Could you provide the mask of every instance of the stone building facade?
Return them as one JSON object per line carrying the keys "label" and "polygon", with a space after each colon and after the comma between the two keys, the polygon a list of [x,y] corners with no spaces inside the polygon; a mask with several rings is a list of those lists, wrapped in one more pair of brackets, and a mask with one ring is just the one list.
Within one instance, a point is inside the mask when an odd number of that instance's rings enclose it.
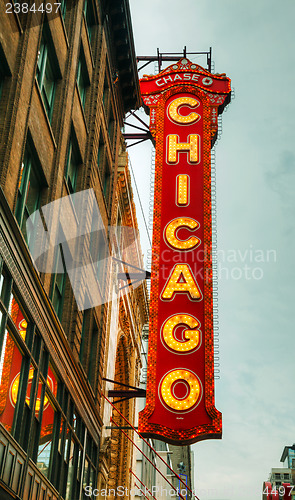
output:
{"label": "stone building facade", "polygon": [[[87,486],[94,489],[109,484],[130,484],[128,468],[132,460],[132,449],[110,426],[111,405],[102,397],[113,385],[104,378],[137,384],[140,368],[140,326],[147,321],[147,293],[142,283],[136,288],[122,289],[126,282],[118,280],[118,273],[126,270],[122,260],[142,266],[139,239],[131,234],[137,228],[124,141],[121,133],[125,112],[139,107],[140,101],[129,5],[127,0],[64,0],[59,4],[47,3],[11,4],[0,11],[0,264],[1,268],[0,291],[0,499],[49,500],[86,498]],[[61,238],[50,252],[42,252],[43,268],[33,263],[32,250],[50,234],[43,207],[66,196],[71,201],[66,215],[61,204],[58,220]],[[90,190],[92,203],[100,217],[100,231],[93,229],[93,211],[84,219],[83,238],[75,244],[79,222],[75,202],[84,190]],[[119,408],[133,421],[134,403],[129,401]],[[94,298],[88,275],[77,270],[86,268],[91,270],[96,292]],[[41,234],[30,230],[39,219],[43,223]]]}

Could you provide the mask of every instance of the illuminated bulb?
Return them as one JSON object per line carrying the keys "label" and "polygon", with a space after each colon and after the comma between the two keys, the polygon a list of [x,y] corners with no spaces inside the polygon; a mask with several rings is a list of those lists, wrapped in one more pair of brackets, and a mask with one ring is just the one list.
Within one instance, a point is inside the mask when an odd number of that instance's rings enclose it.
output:
{"label": "illuminated bulb", "polygon": [[[188,315],[175,315],[165,321],[163,325],[161,334],[164,342],[168,347],[177,352],[186,352],[191,351],[195,349],[199,346],[200,338],[200,323],[195,317]],[[183,341],[177,341],[173,335],[174,328],[180,325],[189,326],[190,330],[183,330],[182,334],[184,339]]]}
{"label": "illuminated bulb", "polygon": [[[201,390],[199,382],[197,378],[193,373],[188,370],[174,370],[168,374],[164,377],[161,383],[160,389],[161,395],[166,405],[175,410],[183,411],[192,408],[197,402],[199,398]],[[186,382],[189,387],[189,394],[185,398],[181,399],[176,398],[172,393],[172,385],[177,381],[182,382]]]}
{"label": "illuminated bulb", "polygon": [[[180,293],[184,292],[189,294],[192,300],[202,300],[202,295],[200,289],[197,282],[192,275],[192,273],[189,265],[185,264],[178,264],[174,266],[174,267],[169,277],[168,281],[163,290],[161,296],[162,299],[171,300],[174,293]],[[184,281],[179,282],[180,278]]]}
{"label": "illuminated bulb", "polygon": [[166,240],[170,246],[176,249],[180,249],[185,248],[191,250],[199,246],[201,242],[201,240],[195,236],[191,236],[186,240],[180,240],[177,235],[178,230],[182,228],[186,228],[192,231],[199,229],[200,225],[196,220],[188,217],[184,218],[176,218],[171,221],[166,227],[164,233]]}
{"label": "illuminated bulb", "polygon": [[187,116],[179,115],[179,109],[185,105],[191,107],[197,107],[201,104],[197,99],[190,97],[185,97],[183,98],[176,98],[169,104],[168,109],[168,116],[173,122],[178,123],[183,125],[192,124],[196,122],[201,118],[200,115],[194,112],[190,112]]}
{"label": "illuminated bulb", "polygon": [[189,163],[198,164],[200,159],[199,155],[200,143],[200,138],[198,134],[189,134],[187,143],[182,143],[178,142],[179,140],[179,136],[175,134],[168,134],[168,156],[167,163],[177,163],[177,151],[185,151],[189,152]]}

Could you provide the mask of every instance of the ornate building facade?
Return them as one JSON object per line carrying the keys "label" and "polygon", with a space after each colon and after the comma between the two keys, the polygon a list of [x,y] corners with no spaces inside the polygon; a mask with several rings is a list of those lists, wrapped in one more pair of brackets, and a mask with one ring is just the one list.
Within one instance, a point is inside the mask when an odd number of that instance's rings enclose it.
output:
{"label": "ornate building facade", "polygon": [[[125,113],[140,104],[135,55],[128,0],[64,0],[59,4],[33,3],[27,11],[22,4],[3,5],[0,14],[0,265],[1,269],[0,290],[0,499],[48,500],[88,498],[87,489],[130,484],[129,468],[133,460],[131,445],[110,424],[111,406],[103,397],[113,385],[104,378],[132,385],[138,384],[140,365],[140,327],[147,322],[147,292],[142,282],[137,288],[124,287],[127,280],[118,280],[118,272],[125,271],[123,260],[142,268],[142,261],[124,143],[121,133]],[[61,204],[58,220],[62,236],[51,253],[43,252],[43,268],[33,262],[32,251],[42,237],[30,230],[37,220],[42,221],[44,242],[49,233],[44,207],[65,197],[72,201],[66,217]],[[74,244],[74,224],[78,226],[75,200],[88,189],[101,221],[100,231],[93,229],[91,217],[86,218],[82,244]],[[122,411],[132,422],[134,417],[134,402],[117,403]],[[89,277],[76,269],[91,268],[96,294],[92,298]]]}

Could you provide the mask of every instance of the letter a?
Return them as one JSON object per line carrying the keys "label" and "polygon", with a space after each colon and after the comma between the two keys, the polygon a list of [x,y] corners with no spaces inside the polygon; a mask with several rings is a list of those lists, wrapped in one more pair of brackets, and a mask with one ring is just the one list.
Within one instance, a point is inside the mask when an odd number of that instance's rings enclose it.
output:
{"label": "letter a", "polygon": [[169,277],[161,294],[161,299],[166,300],[173,300],[175,293],[188,293],[192,301],[198,301],[202,300],[202,294],[195,278],[192,273],[190,266],[187,264],[178,264],[174,266],[174,267]]}

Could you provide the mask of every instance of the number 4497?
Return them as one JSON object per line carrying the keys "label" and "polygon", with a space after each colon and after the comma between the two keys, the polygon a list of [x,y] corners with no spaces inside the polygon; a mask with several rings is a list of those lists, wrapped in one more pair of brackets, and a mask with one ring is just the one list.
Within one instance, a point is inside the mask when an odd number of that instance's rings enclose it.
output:
{"label": "number 4497", "polygon": [[266,495],[265,499],[270,500],[281,499],[283,498],[284,500],[290,498],[291,498],[292,492],[294,488],[294,485],[286,484],[279,487],[274,486],[273,489],[270,484],[265,484],[265,488],[263,490],[263,495]]}

